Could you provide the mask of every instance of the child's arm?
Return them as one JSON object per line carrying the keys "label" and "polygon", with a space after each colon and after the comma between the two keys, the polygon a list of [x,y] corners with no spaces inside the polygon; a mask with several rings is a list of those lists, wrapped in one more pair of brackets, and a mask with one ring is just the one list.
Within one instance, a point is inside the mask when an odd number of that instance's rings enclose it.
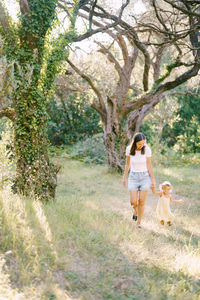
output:
{"label": "child's arm", "polygon": [[158,196],[162,196],[162,193],[161,192],[157,192],[155,191],[155,187],[152,187],[152,192],[153,194]]}
{"label": "child's arm", "polygon": [[171,196],[170,199],[170,201],[173,203],[183,203],[183,200],[182,199],[178,200],[174,200]]}

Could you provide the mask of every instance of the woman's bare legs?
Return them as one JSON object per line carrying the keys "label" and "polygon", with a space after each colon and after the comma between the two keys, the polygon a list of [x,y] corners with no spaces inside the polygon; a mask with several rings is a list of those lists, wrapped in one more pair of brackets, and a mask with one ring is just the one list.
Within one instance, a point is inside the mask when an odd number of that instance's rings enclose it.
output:
{"label": "woman's bare legs", "polygon": [[145,204],[146,196],[148,191],[139,191],[138,209],[138,214],[137,225],[140,225],[141,224],[141,220],[144,212]]}
{"label": "woman's bare legs", "polygon": [[131,190],[130,193],[130,202],[131,206],[135,209],[136,216],[138,216],[138,191]]}

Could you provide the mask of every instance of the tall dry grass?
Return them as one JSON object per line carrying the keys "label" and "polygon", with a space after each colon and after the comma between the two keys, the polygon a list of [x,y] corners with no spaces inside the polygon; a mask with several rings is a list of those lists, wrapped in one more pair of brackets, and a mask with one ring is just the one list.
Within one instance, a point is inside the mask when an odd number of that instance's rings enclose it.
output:
{"label": "tall dry grass", "polygon": [[[199,202],[196,192],[199,178],[198,171],[194,179],[187,176],[195,170],[186,171],[175,169],[155,169],[158,183],[165,179],[171,180],[174,187],[174,193],[178,191],[180,195],[174,194],[175,198],[184,198],[185,202],[181,205],[174,205],[172,208],[177,217],[172,227],[160,226],[155,215],[155,210],[157,198],[149,193],[147,199],[142,231],[138,230],[131,218],[132,214],[129,204],[128,193],[122,186],[120,175],[108,173],[106,167],[86,165],[76,161],[59,158],[59,162],[64,166],[59,174],[56,201],[45,204],[31,198],[27,199],[12,194],[8,188],[1,191],[0,200],[1,231],[0,242],[1,247],[0,266],[1,270],[0,281],[0,299],[82,299],[86,300],[111,299],[115,300],[136,299],[173,299],[198,300],[200,293],[200,233]],[[181,173],[183,185],[178,179]],[[186,189],[191,196],[187,197]]]}

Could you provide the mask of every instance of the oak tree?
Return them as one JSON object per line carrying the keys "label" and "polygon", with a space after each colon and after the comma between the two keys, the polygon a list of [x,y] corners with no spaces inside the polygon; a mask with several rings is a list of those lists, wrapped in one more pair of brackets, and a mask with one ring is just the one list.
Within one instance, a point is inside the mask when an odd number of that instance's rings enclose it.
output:
{"label": "oak tree", "polygon": [[[127,0],[122,6],[124,7],[124,17],[116,15],[113,10],[97,3],[92,9],[86,4],[82,6],[79,12],[79,16],[88,21],[90,30],[99,30],[107,25],[111,27],[104,31],[110,38],[110,43],[102,41],[96,41],[99,47],[98,51],[105,55],[110,63],[112,63],[118,76],[115,90],[112,95],[105,94],[88,75],[84,72],[80,66],[68,59],[67,60],[71,66],[82,78],[86,80],[97,96],[91,106],[100,114],[104,129],[105,144],[108,158],[108,164],[109,168],[116,168],[122,170],[122,159],[123,151],[120,151],[120,147],[126,138],[126,119],[128,128],[129,137],[139,130],[141,123],[145,116],[153,110],[156,104],[167,95],[181,93],[179,89],[180,85],[186,82],[191,78],[198,74],[200,67],[200,41],[199,37],[200,17],[200,5],[199,1],[190,1],[180,0],[176,1],[168,0],[153,0],[145,1],[146,7],[146,11],[142,14],[138,14],[132,9],[125,14],[131,2]],[[116,56],[114,50],[117,46],[121,52],[121,56]],[[167,56],[167,64],[163,64]],[[80,41],[77,37],[76,41]]]}

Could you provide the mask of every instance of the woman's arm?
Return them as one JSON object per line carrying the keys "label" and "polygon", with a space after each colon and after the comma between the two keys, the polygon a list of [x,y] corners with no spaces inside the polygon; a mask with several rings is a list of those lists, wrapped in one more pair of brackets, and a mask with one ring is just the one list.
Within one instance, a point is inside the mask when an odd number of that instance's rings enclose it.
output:
{"label": "woman's arm", "polygon": [[152,183],[152,188],[155,187],[155,180],[153,170],[152,164],[151,157],[147,157],[147,167]]}
{"label": "woman's arm", "polygon": [[130,168],[130,156],[126,156],[126,161],[124,173],[123,178],[123,186],[126,187],[126,180],[128,172]]}
{"label": "woman's arm", "polygon": [[173,203],[183,203],[183,200],[182,199],[178,200],[174,200],[171,196],[170,199],[170,201]]}

